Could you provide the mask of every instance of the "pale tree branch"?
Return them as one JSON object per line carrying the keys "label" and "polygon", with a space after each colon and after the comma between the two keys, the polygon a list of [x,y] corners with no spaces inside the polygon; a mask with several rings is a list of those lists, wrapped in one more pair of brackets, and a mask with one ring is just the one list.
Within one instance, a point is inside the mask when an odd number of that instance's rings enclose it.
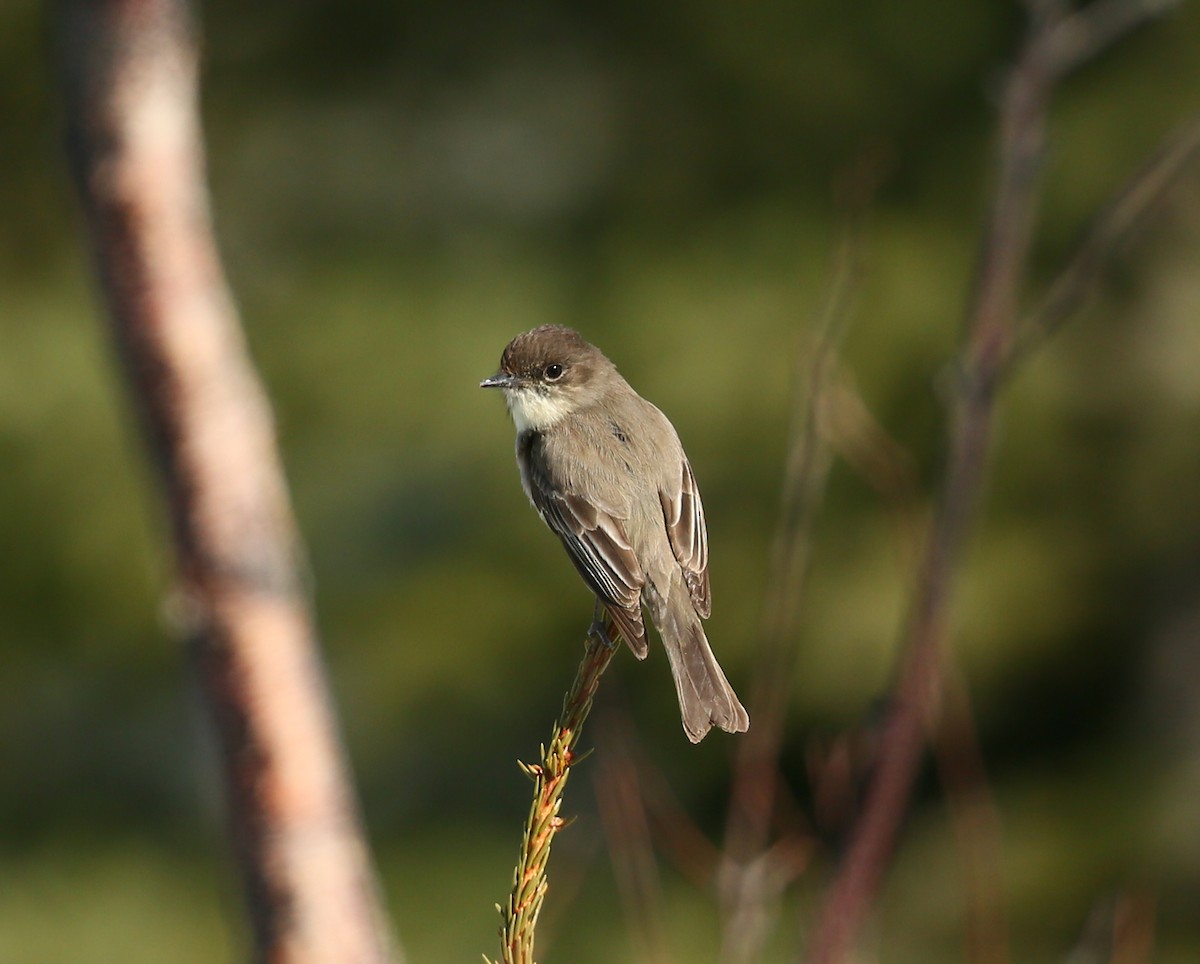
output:
{"label": "pale tree branch", "polygon": [[259,959],[284,964],[366,964],[397,959],[384,917],[318,652],[288,495],[278,459],[269,404],[249,358],[211,230],[197,107],[197,44],[186,6],[181,0],[70,0],[57,9],[70,158],[117,350],[168,502],[176,555],[176,608],[193,649],[196,680],[215,729],[226,790],[230,837],[240,868]]}

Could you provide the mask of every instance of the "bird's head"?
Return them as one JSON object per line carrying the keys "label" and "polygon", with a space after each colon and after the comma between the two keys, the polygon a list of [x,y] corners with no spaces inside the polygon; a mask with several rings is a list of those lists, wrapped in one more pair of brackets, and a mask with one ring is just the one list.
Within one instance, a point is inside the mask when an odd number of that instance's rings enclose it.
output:
{"label": "bird's head", "polygon": [[500,388],[504,393],[510,413],[518,431],[544,431],[562,419],[598,400],[616,373],[615,367],[599,350],[587,342],[574,330],[559,325],[546,325],[518,335],[505,347],[498,372],[479,383],[481,388]]}

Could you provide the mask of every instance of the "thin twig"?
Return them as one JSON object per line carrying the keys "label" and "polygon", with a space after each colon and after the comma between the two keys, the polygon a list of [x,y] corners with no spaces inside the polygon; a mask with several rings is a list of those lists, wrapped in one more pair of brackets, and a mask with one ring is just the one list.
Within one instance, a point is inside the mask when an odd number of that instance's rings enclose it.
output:
{"label": "thin twig", "polygon": [[1149,964],[1153,960],[1156,941],[1157,919],[1156,895],[1152,889],[1132,887],[1118,895],[1113,911],[1111,964]]}
{"label": "thin twig", "polygon": [[1005,964],[1009,959],[1008,915],[1003,886],[1003,868],[999,814],[987,779],[967,686],[948,652],[944,658],[944,717],[933,735],[933,751],[955,834],[959,860],[962,870],[966,923],[966,958],[969,964]]}
{"label": "thin twig", "polygon": [[698,891],[712,892],[721,865],[722,854],[705,833],[698,827],[673,790],[663,772],[642,754],[636,758],[645,806],[656,846],[679,873]]}
{"label": "thin twig", "polygon": [[304,579],[299,571],[300,552],[265,394],[248,356],[234,305],[223,277],[210,220],[197,107],[197,43],[183,0],[78,0],[61,4],[57,12],[71,162],[117,348],[169,505],[176,555],[176,611],[192,644],[199,689],[215,728],[228,803],[229,832],[241,871],[258,959],[273,962],[382,962],[399,956],[389,939],[320,660]]}
{"label": "thin twig", "polygon": [[1148,160],[1133,173],[1094,219],[1083,239],[1040,303],[1021,324],[1005,365],[1005,373],[1020,367],[1027,357],[1087,305],[1107,267],[1129,238],[1141,227],[1181,176],[1200,157],[1200,116],[1195,116],[1175,128]]}
{"label": "thin twig", "polygon": [[[534,946],[538,917],[549,885],[546,870],[554,835],[568,823],[559,814],[571,767],[588,755],[576,755],[575,748],[583,725],[589,713],[600,678],[615,654],[616,647],[597,634],[588,637],[584,655],[573,683],[564,699],[562,713],[554,725],[550,744],[542,746],[540,764],[518,764],[534,783],[534,793],[525,826],[520,854],[514,872],[512,889],[506,905],[496,907],[501,916],[501,960],[506,964],[534,964]],[[609,628],[610,638],[618,638]]]}
{"label": "thin twig", "polygon": [[910,452],[885,430],[848,377],[842,376],[832,388],[833,395],[829,409],[829,423],[825,430],[831,448],[839,459],[847,463],[877,495],[891,519],[895,534],[897,557],[902,572],[911,572],[920,556],[928,528],[928,508],[921,495],[915,464]]}
{"label": "thin twig", "polygon": [[594,781],[597,802],[624,914],[638,950],[638,959],[646,964],[668,964],[672,959],[663,931],[663,906],[661,884],[651,840],[651,833],[637,766],[630,748],[632,738],[619,725],[605,725],[605,751],[599,762]]}
{"label": "thin twig", "polygon": [[811,529],[822,499],[831,459],[823,434],[837,348],[844,330],[857,253],[857,235],[847,228],[836,252],[834,269],[811,355],[798,354],[794,382],[795,400],[778,522],[772,556],[771,581],[765,602],[762,634],[749,701],[755,724],[738,744],[734,763],[732,789],[724,852],[726,865],[722,873],[723,935],[719,960],[732,964],[758,959],[772,919],[765,908],[776,903],[777,893],[763,890],[788,878],[765,869],[762,862],[770,844],[771,821],[779,790],[779,759],[786,720],[787,700],[795,674],[795,627],[808,565]]}
{"label": "thin twig", "polygon": [[1072,72],[1093,59],[1129,33],[1148,21],[1168,13],[1180,5],[1181,0],[1095,0],[1074,14],[1070,14],[1069,4],[1053,1],[1049,4],[1034,4],[1035,15],[1044,14],[1043,29],[1034,32],[1041,49],[1040,58],[1053,75],[1052,81]]}
{"label": "thin twig", "polygon": [[1077,940],[1064,959],[1067,964],[1149,964],[1154,955],[1156,932],[1156,896],[1153,890],[1141,885],[1129,885],[1094,902]]}
{"label": "thin twig", "polygon": [[[837,419],[837,355],[848,325],[857,279],[861,270],[863,222],[890,159],[885,151],[875,148],[865,151],[835,179],[835,195],[843,216],[827,289],[816,317],[811,345],[795,354],[793,377],[793,406],[782,489],[750,702],[755,725],[737,745],[719,891],[723,912],[721,960],[730,964],[758,959],[777,910],[781,889],[795,879],[796,865],[772,866],[773,855],[796,852],[795,846],[772,847],[772,824],[786,790],[779,769],[788,700],[795,674],[797,651],[795,637],[810,557],[812,529],[822,501],[831,463],[830,432]],[[792,826],[784,836],[793,841],[800,832]]]}
{"label": "thin twig", "polygon": [[938,713],[941,685],[940,654],[947,635],[950,602],[961,552],[971,528],[984,477],[994,415],[995,392],[1013,337],[1016,314],[1027,263],[1036,207],[1036,189],[1044,152],[1047,106],[1052,90],[1062,76],[1158,10],[1141,3],[1100,1],[1066,17],[1062,4],[1041,4],[1032,32],[1007,82],[1000,111],[997,175],[983,237],[975,286],[967,315],[944,479],[905,637],[903,661],[881,741],[877,767],[853,839],[822,905],[806,957],[811,964],[839,964],[848,958],[876,894],[907,806],[923,752],[925,728]]}

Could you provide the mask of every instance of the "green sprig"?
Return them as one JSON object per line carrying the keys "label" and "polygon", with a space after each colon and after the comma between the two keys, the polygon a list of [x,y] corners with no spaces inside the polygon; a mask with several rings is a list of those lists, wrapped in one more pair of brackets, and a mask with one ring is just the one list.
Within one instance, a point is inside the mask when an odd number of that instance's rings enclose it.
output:
{"label": "green sprig", "polygon": [[[564,698],[562,713],[555,725],[550,743],[540,747],[541,762],[537,765],[518,762],[518,766],[534,783],[533,797],[524,829],[519,859],[514,870],[512,890],[505,905],[496,905],[502,919],[500,930],[502,964],[535,964],[533,954],[536,925],[548,887],[546,868],[554,835],[571,822],[560,815],[563,794],[572,766],[590,755],[590,750],[576,755],[575,748],[583,725],[590,711],[599,680],[615,653],[616,646],[597,634],[589,636],[574,682]],[[606,627],[606,636],[616,638],[610,627]],[[486,964],[498,964],[485,956]]]}

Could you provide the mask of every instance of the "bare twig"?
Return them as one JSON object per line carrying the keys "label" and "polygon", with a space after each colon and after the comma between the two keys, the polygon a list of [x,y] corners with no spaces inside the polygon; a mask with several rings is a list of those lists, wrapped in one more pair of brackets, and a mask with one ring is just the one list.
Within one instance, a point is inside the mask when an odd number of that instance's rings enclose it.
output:
{"label": "bare twig", "polygon": [[[826,293],[815,320],[811,344],[801,345],[794,359],[792,413],[779,511],[750,698],[755,725],[737,745],[719,888],[723,914],[721,960],[730,964],[758,959],[776,913],[782,888],[795,879],[798,827],[787,827],[778,847],[770,839],[781,801],[788,795],[778,769],[797,652],[795,637],[810,555],[812,526],[818,514],[831,464],[830,436],[838,419],[838,350],[847,328],[856,281],[861,268],[863,221],[891,157],[878,147],[866,150],[835,178],[835,195],[843,216]],[[772,865],[773,859],[786,853],[787,865]]]}
{"label": "bare twig", "polygon": [[909,452],[889,434],[877,420],[849,379],[842,376],[832,388],[832,398],[829,407],[829,423],[825,430],[831,447],[837,456],[853,468],[860,478],[875,491],[892,520],[896,537],[897,557],[903,572],[911,572],[920,555],[929,523],[927,506],[921,495],[914,462]]}
{"label": "bare twig", "polygon": [[644,802],[656,846],[683,877],[699,890],[708,892],[713,889],[721,864],[722,854],[686,811],[662,772],[643,756],[638,756],[635,761],[638,766]]}
{"label": "bare twig", "polygon": [[94,0],[65,3],[59,8],[70,156],[118,350],[168,498],[177,558],[177,596],[193,646],[200,689],[216,728],[226,784],[231,837],[241,868],[259,958],[276,962],[381,962],[391,958],[391,949],[319,658],[304,583],[297,570],[299,551],[265,395],[249,360],[234,307],[224,281],[210,223],[197,110],[197,56],[194,32],[182,0]]}
{"label": "bare twig", "polygon": [[1066,964],[1149,964],[1154,954],[1156,931],[1156,898],[1153,890],[1137,885],[1132,885],[1096,900],[1085,922],[1079,937],[1065,958]]}
{"label": "bare twig", "polygon": [[624,735],[619,726],[605,726],[605,741],[607,749],[599,762],[594,782],[598,806],[608,845],[618,891],[629,927],[639,951],[638,959],[649,964],[667,964],[672,958],[662,930],[663,911],[661,885],[651,841],[651,834],[637,766],[630,751],[630,738]]}
{"label": "bare twig", "polygon": [[837,250],[833,275],[810,356],[798,355],[794,383],[795,398],[780,510],[772,556],[771,573],[750,701],[755,724],[737,744],[725,846],[726,867],[722,873],[723,934],[720,960],[734,964],[759,958],[772,916],[764,911],[778,899],[774,888],[789,878],[764,866],[779,789],[778,764],[785,724],[787,700],[795,674],[795,625],[809,558],[811,527],[820,505],[831,461],[821,428],[828,421],[829,389],[855,269],[856,235],[848,228]]}
{"label": "bare twig", "polygon": [[956,838],[958,856],[962,871],[966,918],[966,960],[972,964],[1005,964],[1009,959],[1008,913],[1003,887],[1000,821],[985,770],[966,684],[948,652],[944,657],[945,715],[933,736],[933,750]]}
{"label": "bare twig", "polygon": [[[524,831],[521,849],[513,878],[513,887],[506,905],[496,907],[501,915],[501,960],[506,964],[533,964],[537,921],[548,887],[546,868],[554,835],[568,823],[559,813],[570,768],[588,755],[576,755],[575,750],[583,724],[588,716],[600,678],[615,654],[616,647],[597,634],[588,637],[584,655],[573,683],[565,696],[561,715],[554,726],[550,743],[542,747],[540,764],[520,764],[523,771],[534,781],[534,792]],[[609,627],[609,639],[619,638]]]}
{"label": "bare twig", "polygon": [[984,476],[994,414],[995,391],[1011,346],[1036,209],[1036,188],[1044,152],[1047,105],[1055,84],[1062,76],[1161,8],[1127,0],[1101,0],[1072,14],[1058,2],[1037,4],[1034,28],[1008,79],[1001,104],[996,182],[984,231],[976,281],[967,316],[944,479],[906,633],[903,660],[881,741],[879,760],[856,832],[820,910],[807,958],[813,964],[838,964],[848,958],[880,884],[922,758],[925,728],[938,713],[941,685],[940,652],[944,645],[957,566],[974,517]]}
{"label": "bare twig", "polygon": [[[1007,915],[1002,880],[999,819],[986,776],[966,685],[955,663],[953,650],[942,653],[946,691],[945,714],[933,734],[935,757],[956,839],[964,880],[968,960],[977,964],[1001,964],[1008,959]],[[832,408],[835,423],[827,430],[833,450],[853,467],[876,492],[894,520],[901,571],[909,572],[927,532],[928,523],[909,454],[876,422],[860,396],[844,378],[838,382]],[[856,788],[872,754],[863,745],[862,735],[844,734],[828,746],[813,745],[808,755],[815,824],[827,833],[841,833],[854,818]]]}
{"label": "bare twig", "polygon": [[1111,964],[1149,964],[1153,960],[1156,940],[1156,894],[1150,889],[1132,887],[1118,895],[1113,911],[1112,944]]}
{"label": "bare twig", "polygon": [[1047,79],[1052,83],[1094,58],[1132,31],[1149,20],[1167,13],[1180,5],[1181,0],[1095,0],[1075,14],[1070,13],[1070,4],[1061,0],[1031,0],[1027,4],[1031,9],[1035,29],[1033,38],[1041,50],[1035,51],[1048,75]]}
{"label": "bare twig", "polygon": [[1095,218],[1080,244],[1041,302],[1021,324],[1005,365],[1005,373],[1020,367],[1027,357],[1087,305],[1109,263],[1132,234],[1140,228],[1180,177],[1200,155],[1200,115],[1186,121],[1171,132],[1157,151],[1131,175]]}

